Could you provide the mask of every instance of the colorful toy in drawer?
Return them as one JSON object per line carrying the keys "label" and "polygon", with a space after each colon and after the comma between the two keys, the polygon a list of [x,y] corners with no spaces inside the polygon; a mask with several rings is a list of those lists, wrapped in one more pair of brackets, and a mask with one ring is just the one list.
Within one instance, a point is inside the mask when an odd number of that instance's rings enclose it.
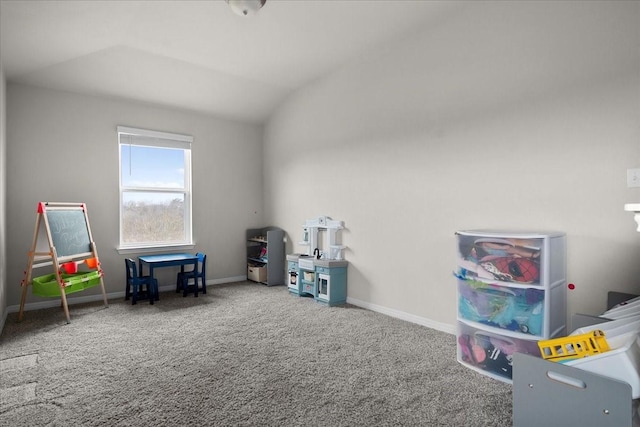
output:
{"label": "colorful toy in drawer", "polygon": [[483,268],[494,276],[496,280],[511,282],[526,283],[533,283],[539,281],[539,268],[537,263],[525,258],[501,257],[487,260],[481,263],[482,268]]}
{"label": "colorful toy in drawer", "polygon": [[488,256],[505,257],[536,258],[540,258],[540,248],[537,240],[533,239],[478,238],[474,240],[474,247],[478,257]]}
{"label": "colorful toy in drawer", "polygon": [[487,331],[470,328],[462,328],[461,333],[458,337],[458,345],[461,361],[492,373],[511,379],[512,377],[512,362],[513,354],[517,352],[520,353],[530,354],[538,356],[538,349],[535,341],[527,341],[491,333]]}
{"label": "colorful toy in drawer", "polygon": [[[77,292],[100,284],[101,273],[97,271],[86,272],[74,274],[60,274],[64,283],[64,290],[66,294]],[[32,279],[32,290],[33,294],[44,297],[54,297],[61,296],[59,285],[55,274],[44,275]]]}
{"label": "colorful toy in drawer", "polygon": [[541,335],[542,331],[544,311],[543,307],[544,291],[537,289],[529,289],[511,288],[470,280],[458,280],[459,308],[458,313],[462,318],[473,321],[508,330],[517,331],[534,335]]}
{"label": "colorful toy in drawer", "polygon": [[538,344],[542,358],[550,361],[561,362],[596,355],[610,350],[605,334],[602,330],[595,330],[588,333],[584,334],[539,341]]}
{"label": "colorful toy in drawer", "polygon": [[521,283],[540,283],[540,268],[539,264],[540,254],[540,243],[535,239],[515,239],[477,238],[470,236],[459,236],[459,263],[461,267],[469,271],[472,276],[485,279]]}

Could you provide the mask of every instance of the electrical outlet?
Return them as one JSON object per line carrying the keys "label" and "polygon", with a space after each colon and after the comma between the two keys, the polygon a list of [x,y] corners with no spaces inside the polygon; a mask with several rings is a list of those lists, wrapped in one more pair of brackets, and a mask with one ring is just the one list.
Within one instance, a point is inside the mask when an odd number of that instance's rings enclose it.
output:
{"label": "electrical outlet", "polygon": [[627,169],[627,187],[629,188],[636,187],[640,187],[640,169]]}

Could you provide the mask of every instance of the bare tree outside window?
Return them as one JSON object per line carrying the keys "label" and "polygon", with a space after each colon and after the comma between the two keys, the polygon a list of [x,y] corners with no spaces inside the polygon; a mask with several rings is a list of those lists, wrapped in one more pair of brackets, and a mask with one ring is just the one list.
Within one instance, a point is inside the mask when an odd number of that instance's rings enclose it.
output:
{"label": "bare tree outside window", "polygon": [[190,145],[181,140],[191,137],[119,127],[120,171],[120,247],[167,246],[192,243],[191,226],[191,168]]}

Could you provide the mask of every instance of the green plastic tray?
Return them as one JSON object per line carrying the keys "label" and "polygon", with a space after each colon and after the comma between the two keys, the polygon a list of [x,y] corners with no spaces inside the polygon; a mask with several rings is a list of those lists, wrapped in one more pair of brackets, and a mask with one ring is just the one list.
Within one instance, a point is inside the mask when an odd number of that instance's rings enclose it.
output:
{"label": "green plastic tray", "polygon": [[[101,275],[99,271],[92,271],[90,272],[84,272],[73,274],[63,274],[61,275],[66,285],[64,289],[66,295],[67,294],[81,291],[85,289],[90,288],[99,284]],[[41,276],[32,279],[32,293],[39,296],[46,297],[52,297],[61,296],[60,287],[57,281],[55,273],[47,275]]]}

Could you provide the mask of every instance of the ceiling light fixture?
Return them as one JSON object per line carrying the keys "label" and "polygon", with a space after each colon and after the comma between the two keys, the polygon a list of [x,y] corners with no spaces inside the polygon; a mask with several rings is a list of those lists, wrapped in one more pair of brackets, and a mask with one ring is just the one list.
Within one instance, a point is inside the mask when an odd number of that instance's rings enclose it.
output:
{"label": "ceiling light fixture", "polygon": [[266,0],[226,0],[233,12],[241,16],[245,16],[256,13],[266,2]]}

